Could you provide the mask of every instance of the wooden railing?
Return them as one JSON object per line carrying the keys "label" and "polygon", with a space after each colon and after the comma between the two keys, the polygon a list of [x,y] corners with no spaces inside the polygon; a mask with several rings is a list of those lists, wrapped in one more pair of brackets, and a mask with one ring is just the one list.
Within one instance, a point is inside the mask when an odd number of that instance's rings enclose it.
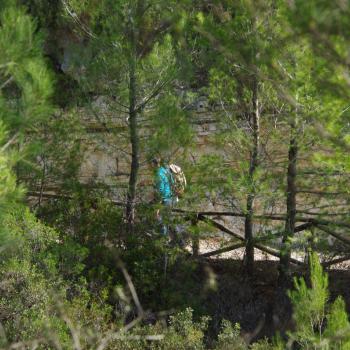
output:
{"label": "wooden railing", "polygon": [[[245,239],[241,234],[236,232],[211,217],[238,217],[245,218],[245,214],[236,212],[226,211],[196,211],[174,208],[173,213],[177,215],[181,215],[185,220],[190,221],[193,226],[197,225],[199,221],[204,222],[220,231],[225,233],[235,238],[238,242],[203,254],[199,254],[199,236],[192,239],[193,255],[203,258],[207,258],[227,252],[233,251],[245,247]],[[340,241],[344,244],[350,247],[350,238],[346,237],[343,232],[338,232],[339,229],[350,230],[350,223],[342,221],[333,221],[309,217],[297,216],[295,221],[300,224],[295,228],[294,233],[300,232],[314,228],[318,229]],[[278,258],[281,258],[281,251],[267,246],[261,243],[261,240],[257,239],[253,243],[255,248],[263,252]],[[38,197],[48,199],[72,199],[72,196],[51,193],[35,192],[28,192],[27,197]],[[286,217],[283,215],[273,215],[263,214],[253,216],[253,220],[258,221],[285,221]],[[329,267],[335,264],[350,260],[350,252],[342,257],[338,257],[330,261],[323,263],[324,267]],[[304,262],[297,259],[291,258],[291,262],[296,265],[304,265]],[[125,206],[125,202],[111,200],[112,203],[121,207]]]}

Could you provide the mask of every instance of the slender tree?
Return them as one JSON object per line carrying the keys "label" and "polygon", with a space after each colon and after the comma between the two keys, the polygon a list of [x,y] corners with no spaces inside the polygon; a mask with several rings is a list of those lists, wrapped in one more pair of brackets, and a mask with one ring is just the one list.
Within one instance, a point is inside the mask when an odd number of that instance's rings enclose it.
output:
{"label": "slender tree", "polygon": [[[230,141],[221,135],[220,146],[228,150],[232,146],[232,155],[227,157],[233,161],[232,174],[228,175],[229,183],[233,184],[243,195],[238,197],[237,192],[230,190],[231,196],[229,202],[234,203],[245,213],[244,226],[244,231],[246,246],[245,265],[249,274],[253,272],[254,254],[254,216],[256,212],[255,205],[261,183],[260,179],[261,147],[261,118],[263,114],[262,105],[268,105],[266,94],[268,90],[263,87],[265,83],[266,60],[270,53],[266,50],[267,44],[276,33],[272,29],[272,21],[269,15],[275,10],[269,5],[263,8],[253,9],[249,1],[240,4],[235,4],[217,7],[217,11],[210,12],[206,17],[202,14],[198,16],[202,25],[198,26],[198,31],[212,46],[211,50],[215,53],[210,78],[211,82],[210,97],[213,103],[217,103],[222,110],[221,121],[223,134],[231,134]],[[245,160],[244,174],[236,167],[237,163],[242,165]],[[238,189],[238,183],[242,187]]]}
{"label": "slender tree", "polygon": [[[126,197],[126,207],[125,216],[131,231],[135,222],[135,207],[137,199],[137,190],[141,157],[141,152],[144,148],[140,143],[140,128],[145,126],[142,120],[169,84],[174,78],[174,64],[173,57],[166,55],[171,53],[168,39],[164,39],[166,33],[172,22],[171,11],[172,4],[161,2],[156,4],[151,1],[121,1],[113,4],[107,0],[96,7],[92,1],[82,5],[78,2],[70,1],[65,2],[66,15],[75,21],[73,12],[78,14],[77,24],[82,36],[88,36],[88,47],[84,49],[85,55],[86,73],[81,80],[85,82],[85,89],[96,95],[104,95],[109,97],[108,105],[111,111],[117,112],[120,118],[125,118],[128,131],[128,145],[125,149],[125,154],[130,154],[130,164]],[[112,129],[113,121],[102,120],[107,130]],[[85,12],[89,12],[90,20],[85,24],[83,20]],[[115,144],[119,144],[120,134],[115,134],[116,140]],[[93,87],[94,78],[98,80],[98,85]],[[159,55],[161,50],[165,41],[164,51]],[[103,21],[102,30],[99,21]],[[90,62],[91,54],[95,58]],[[153,52],[158,52],[158,58]]]}
{"label": "slender tree", "polygon": [[280,262],[280,266],[281,278],[285,280],[289,272],[289,269],[291,254],[290,242],[295,232],[297,203],[296,202],[297,189],[296,188],[297,166],[298,145],[297,134],[297,120],[295,116],[291,122],[290,127],[290,138],[288,152],[287,178],[286,199],[286,215],[285,228],[283,236],[283,244]]}

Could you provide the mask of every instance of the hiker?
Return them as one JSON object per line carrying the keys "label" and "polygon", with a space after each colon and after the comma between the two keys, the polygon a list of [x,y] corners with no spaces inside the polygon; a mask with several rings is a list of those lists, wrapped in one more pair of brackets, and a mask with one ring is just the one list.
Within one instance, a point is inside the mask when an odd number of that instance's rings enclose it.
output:
{"label": "hiker", "polygon": [[178,200],[177,196],[173,192],[172,188],[172,184],[173,180],[172,175],[168,168],[163,164],[159,158],[154,158],[151,163],[153,168],[155,169],[155,201],[161,203],[163,207],[160,214],[159,208],[157,211],[157,218],[162,226],[162,233],[167,236],[168,232],[168,226],[165,221],[169,221],[171,210],[174,205]]}

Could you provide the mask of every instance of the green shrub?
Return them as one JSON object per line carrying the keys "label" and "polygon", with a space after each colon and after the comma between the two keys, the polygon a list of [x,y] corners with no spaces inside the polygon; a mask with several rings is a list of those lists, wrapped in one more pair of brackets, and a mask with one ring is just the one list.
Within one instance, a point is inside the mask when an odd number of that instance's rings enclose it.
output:
{"label": "green shrub", "polygon": [[169,326],[164,329],[164,339],[158,343],[152,343],[152,349],[163,350],[200,350],[205,348],[204,343],[204,333],[208,327],[209,317],[203,317],[197,322],[193,321],[193,309],[188,308],[170,317]]}
{"label": "green shrub", "polygon": [[[48,331],[50,320],[48,316],[49,311],[54,301],[52,291],[55,285],[47,282],[47,280],[29,261],[13,258],[0,264],[0,279],[2,282],[0,286],[0,321],[3,325],[7,339],[11,342],[39,338]],[[59,321],[59,326],[64,328],[63,321]],[[60,291],[57,287],[55,292],[59,293]],[[57,315],[52,314],[53,318]]]}
{"label": "green shrub", "polygon": [[253,344],[249,347],[249,349],[254,350],[272,350],[273,348],[270,342],[266,339],[263,339]]}
{"label": "green shrub", "polygon": [[218,340],[216,345],[215,350],[242,350],[247,349],[247,346],[242,338],[241,339],[240,332],[241,332],[240,325],[237,323],[233,325],[230,321],[223,319],[221,325],[221,330],[218,336]]}
{"label": "green shrub", "polygon": [[338,349],[346,350],[350,349],[350,325],[346,311],[345,303],[342,297],[339,296],[331,306],[329,313],[327,316],[327,324],[326,328],[324,332],[324,336],[327,340],[323,342],[329,344],[329,349],[335,350]]}
{"label": "green shrub", "polygon": [[88,345],[99,334],[110,328],[112,311],[111,307],[106,301],[106,293],[97,295],[90,293],[86,282],[81,273],[85,266],[83,263],[87,250],[71,240],[63,241],[59,238],[58,232],[42,223],[32,214],[28,211],[8,215],[4,222],[15,243],[8,247],[1,256],[0,269],[0,321],[4,328],[5,337],[2,337],[2,344],[40,339],[46,344],[57,344],[64,349],[72,349],[73,340],[69,323],[73,324],[82,329],[82,344]]}

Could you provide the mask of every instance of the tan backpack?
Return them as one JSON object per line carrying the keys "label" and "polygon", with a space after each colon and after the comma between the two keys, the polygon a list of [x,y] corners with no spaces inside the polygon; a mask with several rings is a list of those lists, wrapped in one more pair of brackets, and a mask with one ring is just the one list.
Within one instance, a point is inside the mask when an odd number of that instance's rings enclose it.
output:
{"label": "tan backpack", "polygon": [[168,168],[171,174],[172,179],[171,184],[172,182],[172,191],[176,196],[180,197],[184,194],[185,188],[187,184],[186,178],[180,166],[173,164],[169,164]]}

